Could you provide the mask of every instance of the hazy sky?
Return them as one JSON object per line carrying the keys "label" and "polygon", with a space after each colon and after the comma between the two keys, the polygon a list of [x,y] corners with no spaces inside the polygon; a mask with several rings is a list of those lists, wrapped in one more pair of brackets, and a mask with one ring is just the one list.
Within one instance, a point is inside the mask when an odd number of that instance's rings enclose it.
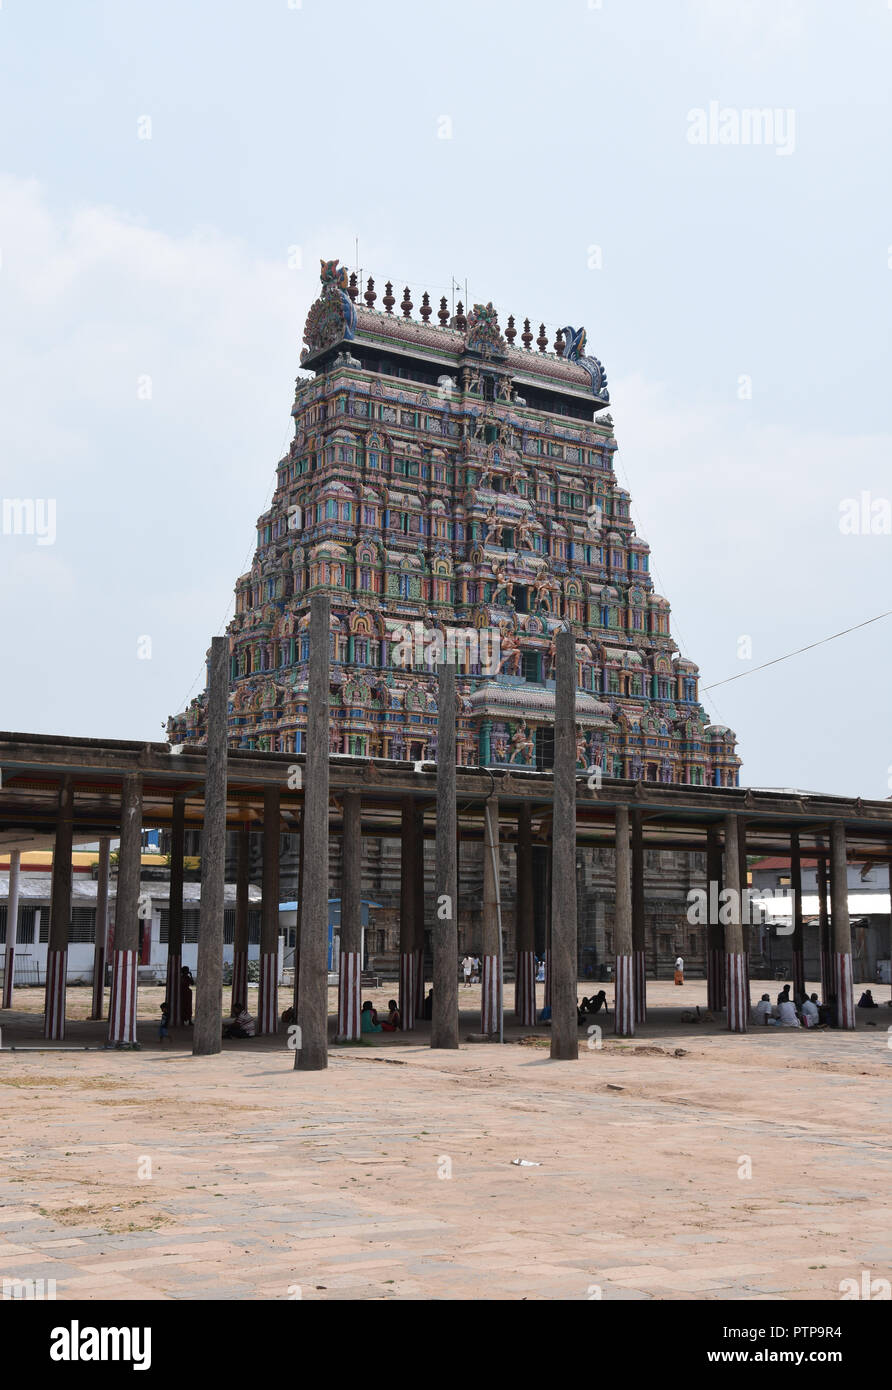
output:
{"label": "hazy sky", "polygon": [[[653,547],[656,586],[672,601],[674,635],[709,685],[890,609],[892,538],[882,524],[891,489],[889,400],[892,209],[889,174],[892,7],[880,0],[549,0],[303,0],[3,1],[0,13],[0,497],[55,501],[55,542],[46,510],[42,536],[0,534],[0,728],[96,736],[161,739],[161,723],[196,691],[210,635],[223,628],[292,427],[289,415],[306,311],[317,291],[320,256],[353,264],[355,236],[366,274],[439,297],[455,275],[476,298],[548,326],[582,323],[609,376],[622,482],[631,490],[637,527]],[[888,797],[892,759],[892,618],[703,696],[710,715],[738,731],[744,782]],[[858,501],[854,535],[839,526],[845,499]]]}

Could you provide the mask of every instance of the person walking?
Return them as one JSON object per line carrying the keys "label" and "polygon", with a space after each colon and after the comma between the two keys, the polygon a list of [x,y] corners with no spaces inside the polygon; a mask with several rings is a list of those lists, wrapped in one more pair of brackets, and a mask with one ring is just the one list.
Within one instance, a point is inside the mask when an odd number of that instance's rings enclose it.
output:
{"label": "person walking", "polygon": [[675,985],[679,986],[684,984],[684,959],[679,955],[676,959],[675,963],[674,980]]}
{"label": "person walking", "polygon": [[473,961],[469,954],[463,958],[462,965],[462,970],[464,983],[466,987],[470,987],[473,968]]}

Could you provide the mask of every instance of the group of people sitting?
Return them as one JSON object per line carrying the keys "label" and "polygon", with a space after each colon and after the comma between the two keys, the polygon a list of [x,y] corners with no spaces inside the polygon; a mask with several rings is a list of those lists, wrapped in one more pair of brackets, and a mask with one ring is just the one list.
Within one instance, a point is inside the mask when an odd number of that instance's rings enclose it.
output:
{"label": "group of people sitting", "polygon": [[[753,1009],[755,1021],[768,1025],[812,1028],[822,1026],[836,1027],[837,999],[832,994],[824,1003],[820,1002],[817,992],[810,995],[798,994],[791,998],[791,984],[785,984],[772,1005],[769,994],[763,994]],[[873,998],[871,989],[866,989],[858,1000],[858,1008],[877,1008],[878,1004]]]}
{"label": "group of people sitting", "polygon": [[378,1013],[370,1001],[364,1002],[361,1009],[360,1022],[360,1033],[395,1032],[402,1028],[401,1016],[397,1001],[391,999],[388,1004],[388,1013],[383,1019],[379,1019]]}

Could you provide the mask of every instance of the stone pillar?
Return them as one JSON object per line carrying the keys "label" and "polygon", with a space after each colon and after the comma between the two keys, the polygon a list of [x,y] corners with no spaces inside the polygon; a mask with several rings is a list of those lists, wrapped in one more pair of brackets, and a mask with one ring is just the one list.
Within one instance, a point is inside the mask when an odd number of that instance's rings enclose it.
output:
{"label": "stone pillar", "polygon": [[130,773],[125,775],[122,789],[121,822],[115,914],[115,925],[108,1035],[108,1046],[133,1048],[137,1046],[136,1028],[137,1008],[137,976],[139,953],[139,916],[142,816],[142,778],[140,774]]}
{"label": "stone pillar", "polygon": [[532,831],[531,808],[528,802],[519,808],[516,861],[516,910],[515,933],[516,958],[515,977],[515,1011],[517,1022],[523,1026],[533,1026],[536,1021],[536,1014],[534,909]]}
{"label": "stone pillar", "polygon": [[[280,800],[280,790],[277,785],[264,786],[262,898],[257,1034],[275,1034],[278,1029],[278,981],[279,894]],[[325,861],[327,867],[327,845]]]}
{"label": "stone pillar", "polygon": [[552,956],[551,951],[552,937],[553,846],[550,841],[546,849],[545,863],[546,900],[545,921],[544,975],[544,1006],[550,1008],[552,1001]]}
{"label": "stone pillar", "polygon": [[730,903],[725,908],[729,918],[724,927],[725,970],[728,1029],[733,1032],[747,1032],[748,1014],[746,968],[741,909],[739,857],[738,818],[736,814],[730,813],[725,816],[724,873],[724,888],[732,891]]}
{"label": "stone pillar", "polygon": [[168,911],[168,946],[166,984],[166,991],[170,1012],[170,1025],[177,1026],[192,1022],[191,1012],[188,1018],[184,1018],[182,977],[183,895],[185,838],[185,794],[174,794],[172,805],[170,881]]}
{"label": "stone pillar", "polygon": [[44,1036],[52,1041],[64,1039],[67,971],[67,954],[72,896],[73,791],[70,777],[65,777],[60,787],[53,856],[49,939],[48,944],[45,1001]]}
{"label": "stone pillar", "polygon": [[622,1036],[634,1036],[636,1015],[632,950],[632,897],[630,877],[629,809],[621,805],[615,809],[615,904],[614,927],[615,981],[615,1034]]}
{"label": "stone pillar", "polygon": [[709,825],[707,829],[706,870],[707,881],[706,886],[708,913],[706,933],[707,941],[707,1009],[712,1012],[719,1012],[725,1008],[725,972],[723,929],[716,910],[722,885],[722,852],[718,823]]}
{"label": "stone pillar", "polygon": [[311,600],[309,687],[302,850],[304,881],[301,921],[298,1009],[299,1043],[294,1066],[302,1070],[325,1069],[328,1059],[327,1036],[328,997],[327,969],[328,919],[328,851],[330,668],[330,598],[326,595],[314,595]]}
{"label": "stone pillar", "polygon": [[826,855],[818,855],[817,878],[819,913],[819,944],[821,968],[821,1002],[827,1004],[834,993],[832,961],[832,953],[830,947],[830,932],[828,898],[828,876]]}
{"label": "stone pillar", "polygon": [[201,861],[201,892],[193,1038],[193,1055],[212,1055],[220,1052],[222,1044],[222,979],[224,932],[224,898],[226,841],[228,737],[227,726],[229,647],[228,637],[212,637],[208,681],[207,740]]}
{"label": "stone pillar", "polygon": [[439,667],[438,678],[437,805],[436,840],[436,907],[433,923],[433,1005],[430,1044],[432,1048],[457,1049],[459,1044],[458,1001],[458,868],[456,782],[455,665],[445,664]]}
{"label": "stone pillar", "polygon": [[646,1022],[646,925],[644,879],[644,858],[643,815],[641,809],[635,808],[631,814],[632,835],[631,858],[631,923],[634,985],[635,1023]]}
{"label": "stone pillar", "polygon": [[578,1060],[577,986],[576,821],[576,748],[575,725],[576,683],[575,639],[572,632],[559,632],[556,637],[555,735],[553,826],[552,840],[551,993],[552,1021],[550,1054],[553,1059]]}
{"label": "stone pillar", "polygon": [[20,886],[20,851],[14,849],[10,854],[10,867],[7,906],[7,923],[4,980],[2,1000],[2,1009],[11,1009],[15,966],[14,961],[17,936],[18,913]]}
{"label": "stone pillar", "polygon": [[341,895],[338,1006],[338,1040],[351,1041],[360,1038],[362,917],[361,912],[361,865],[362,851],[361,828],[361,802],[358,792],[346,792],[343,799],[341,871]]}
{"label": "stone pillar", "polygon": [[791,870],[790,883],[793,900],[792,975],[794,999],[805,997],[804,941],[802,899],[802,884],[800,842],[799,834],[794,831],[791,835]]}
{"label": "stone pillar", "polygon": [[499,851],[499,805],[497,796],[491,795],[484,806],[483,860],[482,977],[481,1013],[481,1032],[487,1035],[499,1034],[502,1015],[502,983],[500,969],[500,940],[498,867]]}
{"label": "stone pillar", "polygon": [[836,819],[830,826],[830,866],[831,922],[833,957],[833,980],[836,1003],[837,1027],[850,1031],[855,1028],[855,1010],[853,984],[852,941],[848,905],[846,833],[844,822]]}
{"label": "stone pillar", "polygon": [[411,798],[405,798],[402,805],[401,824],[401,876],[399,942],[400,958],[399,1005],[403,1029],[408,1032],[415,1029],[417,973],[415,926],[416,893],[415,889],[416,821],[413,804]]}
{"label": "stone pillar", "polygon": [[249,927],[250,845],[250,835],[249,822],[245,821],[238,826],[237,839],[236,899],[230,1015],[235,1016],[239,1002],[247,1005],[248,989]]}
{"label": "stone pillar", "polygon": [[109,891],[110,837],[102,837],[99,843],[99,857],[97,869],[97,902],[95,918],[92,1007],[90,1016],[92,1020],[101,1020],[103,1016],[105,973],[107,950]]}

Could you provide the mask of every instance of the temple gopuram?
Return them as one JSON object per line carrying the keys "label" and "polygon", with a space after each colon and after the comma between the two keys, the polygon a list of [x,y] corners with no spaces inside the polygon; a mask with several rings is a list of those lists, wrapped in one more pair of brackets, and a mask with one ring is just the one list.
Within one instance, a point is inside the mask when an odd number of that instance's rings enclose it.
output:
{"label": "temple gopuram", "polygon": [[[738,786],[740,761],[733,732],[708,720],[698,698],[698,667],[680,655],[670,630],[670,603],[654,591],[647,543],[634,532],[628,492],[618,485],[612,462],[616,447],[605,368],[587,352],[585,330],[563,326],[550,344],[543,324],[535,338],[528,318],[519,334],[512,314],[503,329],[491,303],[434,310],[426,291],[416,314],[407,288],[398,306],[389,281],[378,309],[375,282],[323,261],[320,294],[308,313],[293,409],[295,436],[279,467],[271,508],[257,520],[257,551],[251,570],[237,581],[235,613],[228,629],[231,662],[230,745],[259,751],[302,752],[307,703],[309,598],[321,590],[331,594],[331,752],[347,755],[417,761],[436,759],[436,664],[454,660],[458,676],[458,761],[464,765],[552,766],[555,633],[568,629],[576,635],[578,764],[603,776],[698,785]],[[167,723],[171,743],[203,742],[205,695]]]}

